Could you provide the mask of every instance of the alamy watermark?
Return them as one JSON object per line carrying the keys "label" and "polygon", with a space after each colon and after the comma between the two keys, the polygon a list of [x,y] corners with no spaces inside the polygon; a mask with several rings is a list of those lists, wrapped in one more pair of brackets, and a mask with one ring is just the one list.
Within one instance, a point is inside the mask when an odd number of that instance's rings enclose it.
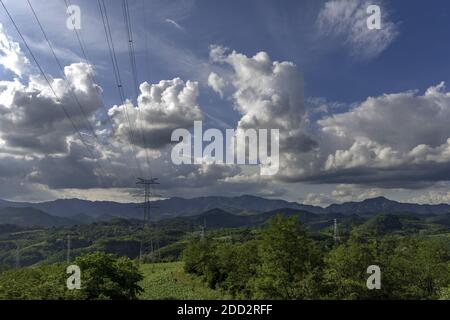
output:
{"label": "alamy watermark", "polygon": [[381,289],[381,270],[379,266],[375,265],[372,265],[367,268],[367,273],[371,275],[369,277],[367,280],[366,284],[368,289],[371,290],[377,289],[377,290]]}
{"label": "alamy watermark", "polygon": [[188,164],[193,164],[200,165],[204,164],[251,165],[260,165],[260,174],[268,176],[277,174],[279,169],[279,129],[225,129],[225,139],[222,131],[215,129],[208,129],[203,134],[203,125],[202,121],[194,121],[193,137],[189,130],[185,129],[176,129],[172,134],[171,141],[177,143],[172,150],[171,157],[173,164],[177,165]]}
{"label": "alamy watermark", "polygon": [[368,30],[380,30],[381,28],[381,10],[379,6],[377,5],[369,5],[366,10],[367,14],[370,14],[366,21],[367,25]]}
{"label": "alamy watermark", "polygon": [[66,12],[68,16],[67,20],[66,21],[66,25],[69,30],[80,30],[81,28],[81,10],[79,6],[77,5],[70,5],[69,7],[68,5]]}
{"label": "alamy watermark", "polygon": [[66,273],[70,275],[67,279],[66,284],[68,289],[71,290],[80,290],[81,288],[81,270],[79,266],[75,265],[71,265],[67,267],[66,272]]}

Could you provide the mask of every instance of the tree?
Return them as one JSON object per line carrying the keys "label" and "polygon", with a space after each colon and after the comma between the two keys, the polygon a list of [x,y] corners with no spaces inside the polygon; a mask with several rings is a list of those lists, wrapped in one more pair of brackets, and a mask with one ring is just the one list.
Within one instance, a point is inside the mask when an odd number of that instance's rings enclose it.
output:
{"label": "tree", "polygon": [[[328,298],[343,299],[436,299],[441,295],[445,295],[442,290],[450,284],[450,251],[445,241],[413,238],[406,238],[398,236],[387,236],[381,240],[365,239],[353,231],[348,242],[337,247],[328,253],[325,259],[324,279]],[[366,281],[369,275],[365,272],[370,265],[378,265],[381,270],[381,290],[367,290]]]}
{"label": "tree", "polygon": [[262,237],[261,244],[259,248],[260,264],[257,269],[255,278],[253,282],[255,290],[254,294],[254,298],[259,299],[283,299],[287,300],[296,299],[311,299],[316,297],[318,293],[318,289],[321,261],[320,253],[312,241],[307,235],[297,217],[284,218],[281,214],[269,221],[268,226],[262,233]]}
{"label": "tree", "polygon": [[372,241],[366,241],[362,238],[356,232],[352,232],[347,243],[339,245],[329,252],[325,258],[325,267],[323,275],[324,279],[324,284],[326,288],[326,298],[343,299],[366,299],[373,298],[378,294],[377,290],[371,291],[367,290],[366,281],[369,275],[365,272],[370,265],[377,265],[378,263],[376,256],[376,242]]}
{"label": "tree", "polygon": [[77,258],[73,264],[79,266],[82,272],[82,288],[80,292],[83,299],[94,300],[102,299],[123,300],[127,300],[136,299],[139,293],[143,291],[139,284],[143,277],[135,263],[129,259],[124,257],[117,258],[113,255],[100,252],[94,252]]}
{"label": "tree", "polygon": [[[400,239],[392,237],[388,237],[383,240],[381,248],[380,257],[381,264],[384,266],[384,288],[385,298],[390,299],[438,299],[442,289],[446,287],[450,284],[450,251],[447,243],[438,239],[424,239],[408,238]],[[392,248],[387,251],[386,247]]]}
{"label": "tree", "polygon": [[228,244],[217,247],[217,253],[221,282],[220,287],[230,293],[233,297],[238,298],[251,299],[253,295],[251,281],[256,275],[257,266],[259,265],[258,246],[258,242],[253,240],[240,244]]}
{"label": "tree", "polygon": [[450,286],[441,290],[439,299],[442,300],[450,300]]}
{"label": "tree", "polygon": [[14,270],[5,271],[0,274],[0,300],[49,300],[78,299],[77,292],[67,290],[66,283],[67,276],[65,270],[65,266],[61,264],[56,264],[52,265],[43,265],[33,268],[25,268]]}

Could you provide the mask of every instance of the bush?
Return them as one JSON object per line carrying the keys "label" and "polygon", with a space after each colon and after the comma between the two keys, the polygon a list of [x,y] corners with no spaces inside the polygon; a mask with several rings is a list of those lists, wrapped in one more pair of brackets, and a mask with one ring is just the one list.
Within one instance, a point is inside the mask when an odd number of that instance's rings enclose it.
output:
{"label": "bush", "polygon": [[134,262],[127,258],[117,258],[110,254],[95,252],[76,258],[74,264],[80,267],[81,271],[81,290],[71,290],[67,289],[66,281],[69,276],[66,272],[66,265],[60,264],[45,265],[14,270],[5,271],[0,274],[0,299],[7,300],[63,300],[84,299],[93,300],[114,299],[127,300],[136,298],[143,290],[138,284],[143,278]]}
{"label": "bush", "polygon": [[124,257],[117,258],[113,255],[100,252],[95,252],[77,258],[74,264],[80,267],[82,274],[82,285],[81,294],[83,299],[94,300],[102,300],[106,299],[119,300],[128,300],[135,299],[143,290],[138,284],[143,278],[136,264],[128,258]]}

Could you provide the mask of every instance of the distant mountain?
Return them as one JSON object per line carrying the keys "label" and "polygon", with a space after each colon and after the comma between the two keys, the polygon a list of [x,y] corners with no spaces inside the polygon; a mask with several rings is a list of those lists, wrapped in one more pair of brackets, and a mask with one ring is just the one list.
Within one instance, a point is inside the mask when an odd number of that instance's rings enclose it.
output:
{"label": "distant mountain", "polygon": [[327,213],[363,214],[393,213],[404,213],[427,214],[441,214],[450,213],[450,205],[446,204],[431,205],[425,204],[424,205],[407,203],[402,203],[388,199],[384,197],[379,197],[371,199],[367,199],[361,202],[349,202],[341,204],[334,204],[324,209]]}
{"label": "distant mountain", "polygon": [[[157,209],[152,209],[152,215],[160,220],[166,218],[178,216],[195,216],[214,209],[220,209],[226,212],[237,215],[254,215],[284,209],[290,209],[296,212],[300,211],[312,214],[371,215],[382,213],[390,214],[397,213],[428,215],[450,213],[450,205],[446,204],[432,205],[423,205],[397,202],[381,197],[366,200],[359,202],[349,202],[341,204],[334,204],[325,208],[301,204],[282,200],[270,199],[247,195],[235,197],[221,197],[215,196],[186,199],[178,197],[152,202]],[[62,199],[54,201],[38,203],[13,202],[0,200],[0,207],[29,208],[34,208],[53,216],[67,218],[83,223],[89,223],[93,221],[106,220],[116,217],[128,219],[142,219],[142,211],[136,203],[119,203],[108,201],[91,201],[75,199]]]}
{"label": "distant mountain", "polygon": [[288,208],[313,212],[323,212],[323,208],[300,204],[283,200],[266,199],[264,198],[248,195],[242,195],[244,196],[232,197],[214,197],[214,196],[189,199],[179,198],[173,198],[165,200],[157,201],[153,204],[160,209],[154,210],[162,214],[169,213],[173,215],[193,215],[197,214],[218,208],[231,213],[240,214],[247,212],[254,213],[261,213],[282,208]]}
{"label": "distant mountain", "polygon": [[226,228],[232,228],[248,226],[252,226],[252,221],[251,216],[236,215],[225,211],[221,209],[212,209],[202,214],[195,216],[183,218],[192,223],[193,226],[204,226],[209,229]]}
{"label": "distant mountain", "polygon": [[79,213],[81,214],[77,214],[70,217],[71,220],[75,221],[80,224],[90,224],[101,220],[100,218],[96,218],[83,213]]}
{"label": "distant mountain", "polygon": [[76,216],[88,216],[96,218],[108,215],[111,216],[133,218],[142,216],[142,209],[138,209],[136,203],[121,203],[105,201],[93,201],[74,199],[59,199],[59,200],[37,203],[0,201],[0,207],[13,207],[18,208],[31,207],[42,211],[54,216],[69,218]]}
{"label": "distant mountain", "polygon": [[[319,224],[324,226],[332,226],[333,220],[337,217],[341,217],[340,223],[343,223],[344,220],[349,221],[353,221],[355,218],[351,215],[346,216],[339,214],[317,214],[301,210],[288,208],[282,208],[262,213],[251,215],[238,215],[230,213],[220,209],[213,209],[199,215],[184,217],[179,217],[180,220],[191,223],[195,227],[205,226],[209,229],[226,228],[249,227],[261,225],[265,224],[269,220],[279,214],[280,214],[286,217],[297,216],[301,222],[308,226]],[[366,222],[367,218],[362,220]],[[171,221],[169,219],[163,221]]]}
{"label": "distant mountain", "polygon": [[55,227],[70,226],[76,224],[76,222],[70,219],[53,216],[41,211],[34,208],[0,208],[0,225],[14,225],[24,227]]}
{"label": "distant mountain", "polygon": [[[320,213],[323,212],[323,208],[317,207],[279,200],[266,199],[254,196],[245,195],[237,197],[204,197],[189,199],[175,197],[170,199],[154,201],[153,204],[158,209],[153,209],[152,213],[160,219],[176,216],[186,216],[197,215],[207,211],[219,208],[225,211],[236,214],[249,213],[260,213],[281,208],[289,208]],[[142,211],[136,203],[120,203],[104,201],[91,201],[75,199],[62,199],[54,201],[39,203],[12,202],[6,201],[0,202],[0,206],[15,207],[21,208],[26,207],[32,207],[55,216],[70,218],[79,215],[86,215],[96,218],[107,216],[138,219],[142,218]]]}
{"label": "distant mountain", "polygon": [[363,230],[371,230],[379,235],[384,235],[398,231],[400,231],[403,229],[403,225],[399,216],[388,214],[382,214],[374,217],[365,223],[362,227]]}

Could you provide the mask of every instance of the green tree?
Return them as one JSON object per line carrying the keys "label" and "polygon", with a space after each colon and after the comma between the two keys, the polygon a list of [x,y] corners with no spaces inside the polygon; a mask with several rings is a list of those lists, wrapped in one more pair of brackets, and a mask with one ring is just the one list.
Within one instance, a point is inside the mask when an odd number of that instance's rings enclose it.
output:
{"label": "green tree", "polygon": [[[353,231],[348,242],[337,247],[328,253],[325,259],[324,279],[328,298],[343,299],[437,299],[442,293],[442,289],[449,285],[450,281],[449,263],[450,257],[450,252],[447,244],[439,240],[421,239],[396,236],[389,236],[380,240],[372,239],[368,240]],[[369,276],[366,271],[369,265],[378,265],[381,270],[381,290],[367,290],[366,281]]]}
{"label": "green tree", "polygon": [[438,299],[442,289],[450,284],[450,251],[447,244],[443,241],[436,239],[422,239],[408,238],[388,237],[382,240],[381,250],[379,259],[384,270],[383,289],[384,297],[388,299]]}
{"label": "green tree", "polygon": [[321,257],[319,251],[311,240],[307,235],[297,217],[284,218],[281,214],[269,221],[268,226],[262,233],[261,245],[259,247],[260,264],[257,269],[253,283],[255,289],[254,294],[254,298],[261,299],[311,299],[316,297],[318,293],[318,289],[321,261]]}
{"label": "green tree", "polygon": [[129,259],[124,257],[117,258],[113,255],[100,252],[96,252],[79,257],[75,260],[74,264],[80,267],[82,274],[82,289],[79,291],[83,299],[94,300],[102,299],[123,300],[127,300],[136,299],[139,293],[143,291],[139,284],[143,277],[135,263]]}
{"label": "green tree", "polygon": [[324,279],[324,284],[326,288],[326,298],[343,299],[362,299],[375,298],[376,291],[370,291],[367,289],[366,282],[369,276],[366,272],[369,265],[378,265],[376,254],[376,241],[366,241],[362,238],[356,232],[352,232],[347,243],[339,245],[329,252],[325,258],[325,267],[323,275]]}
{"label": "green tree", "polygon": [[185,271],[189,273],[193,273],[204,277],[209,287],[214,288],[220,281],[220,274],[216,251],[216,244],[210,239],[199,239],[189,244],[183,253],[184,267]]}
{"label": "green tree", "polygon": [[251,299],[253,295],[251,280],[255,277],[257,268],[259,264],[258,247],[258,242],[253,240],[240,244],[228,244],[218,247],[217,253],[221,282],[220,287],[230,293],[233,297],[238,298]]}
{"label": "green tree", "polygon": [[76,292],[67,290],[66,281],[67,277],[65,265],[60,264],[44,265],[33,268],[24,268],[16,270],[10,270],[0,273],[0,300],[51,300],[74,299],[79,298]]}

